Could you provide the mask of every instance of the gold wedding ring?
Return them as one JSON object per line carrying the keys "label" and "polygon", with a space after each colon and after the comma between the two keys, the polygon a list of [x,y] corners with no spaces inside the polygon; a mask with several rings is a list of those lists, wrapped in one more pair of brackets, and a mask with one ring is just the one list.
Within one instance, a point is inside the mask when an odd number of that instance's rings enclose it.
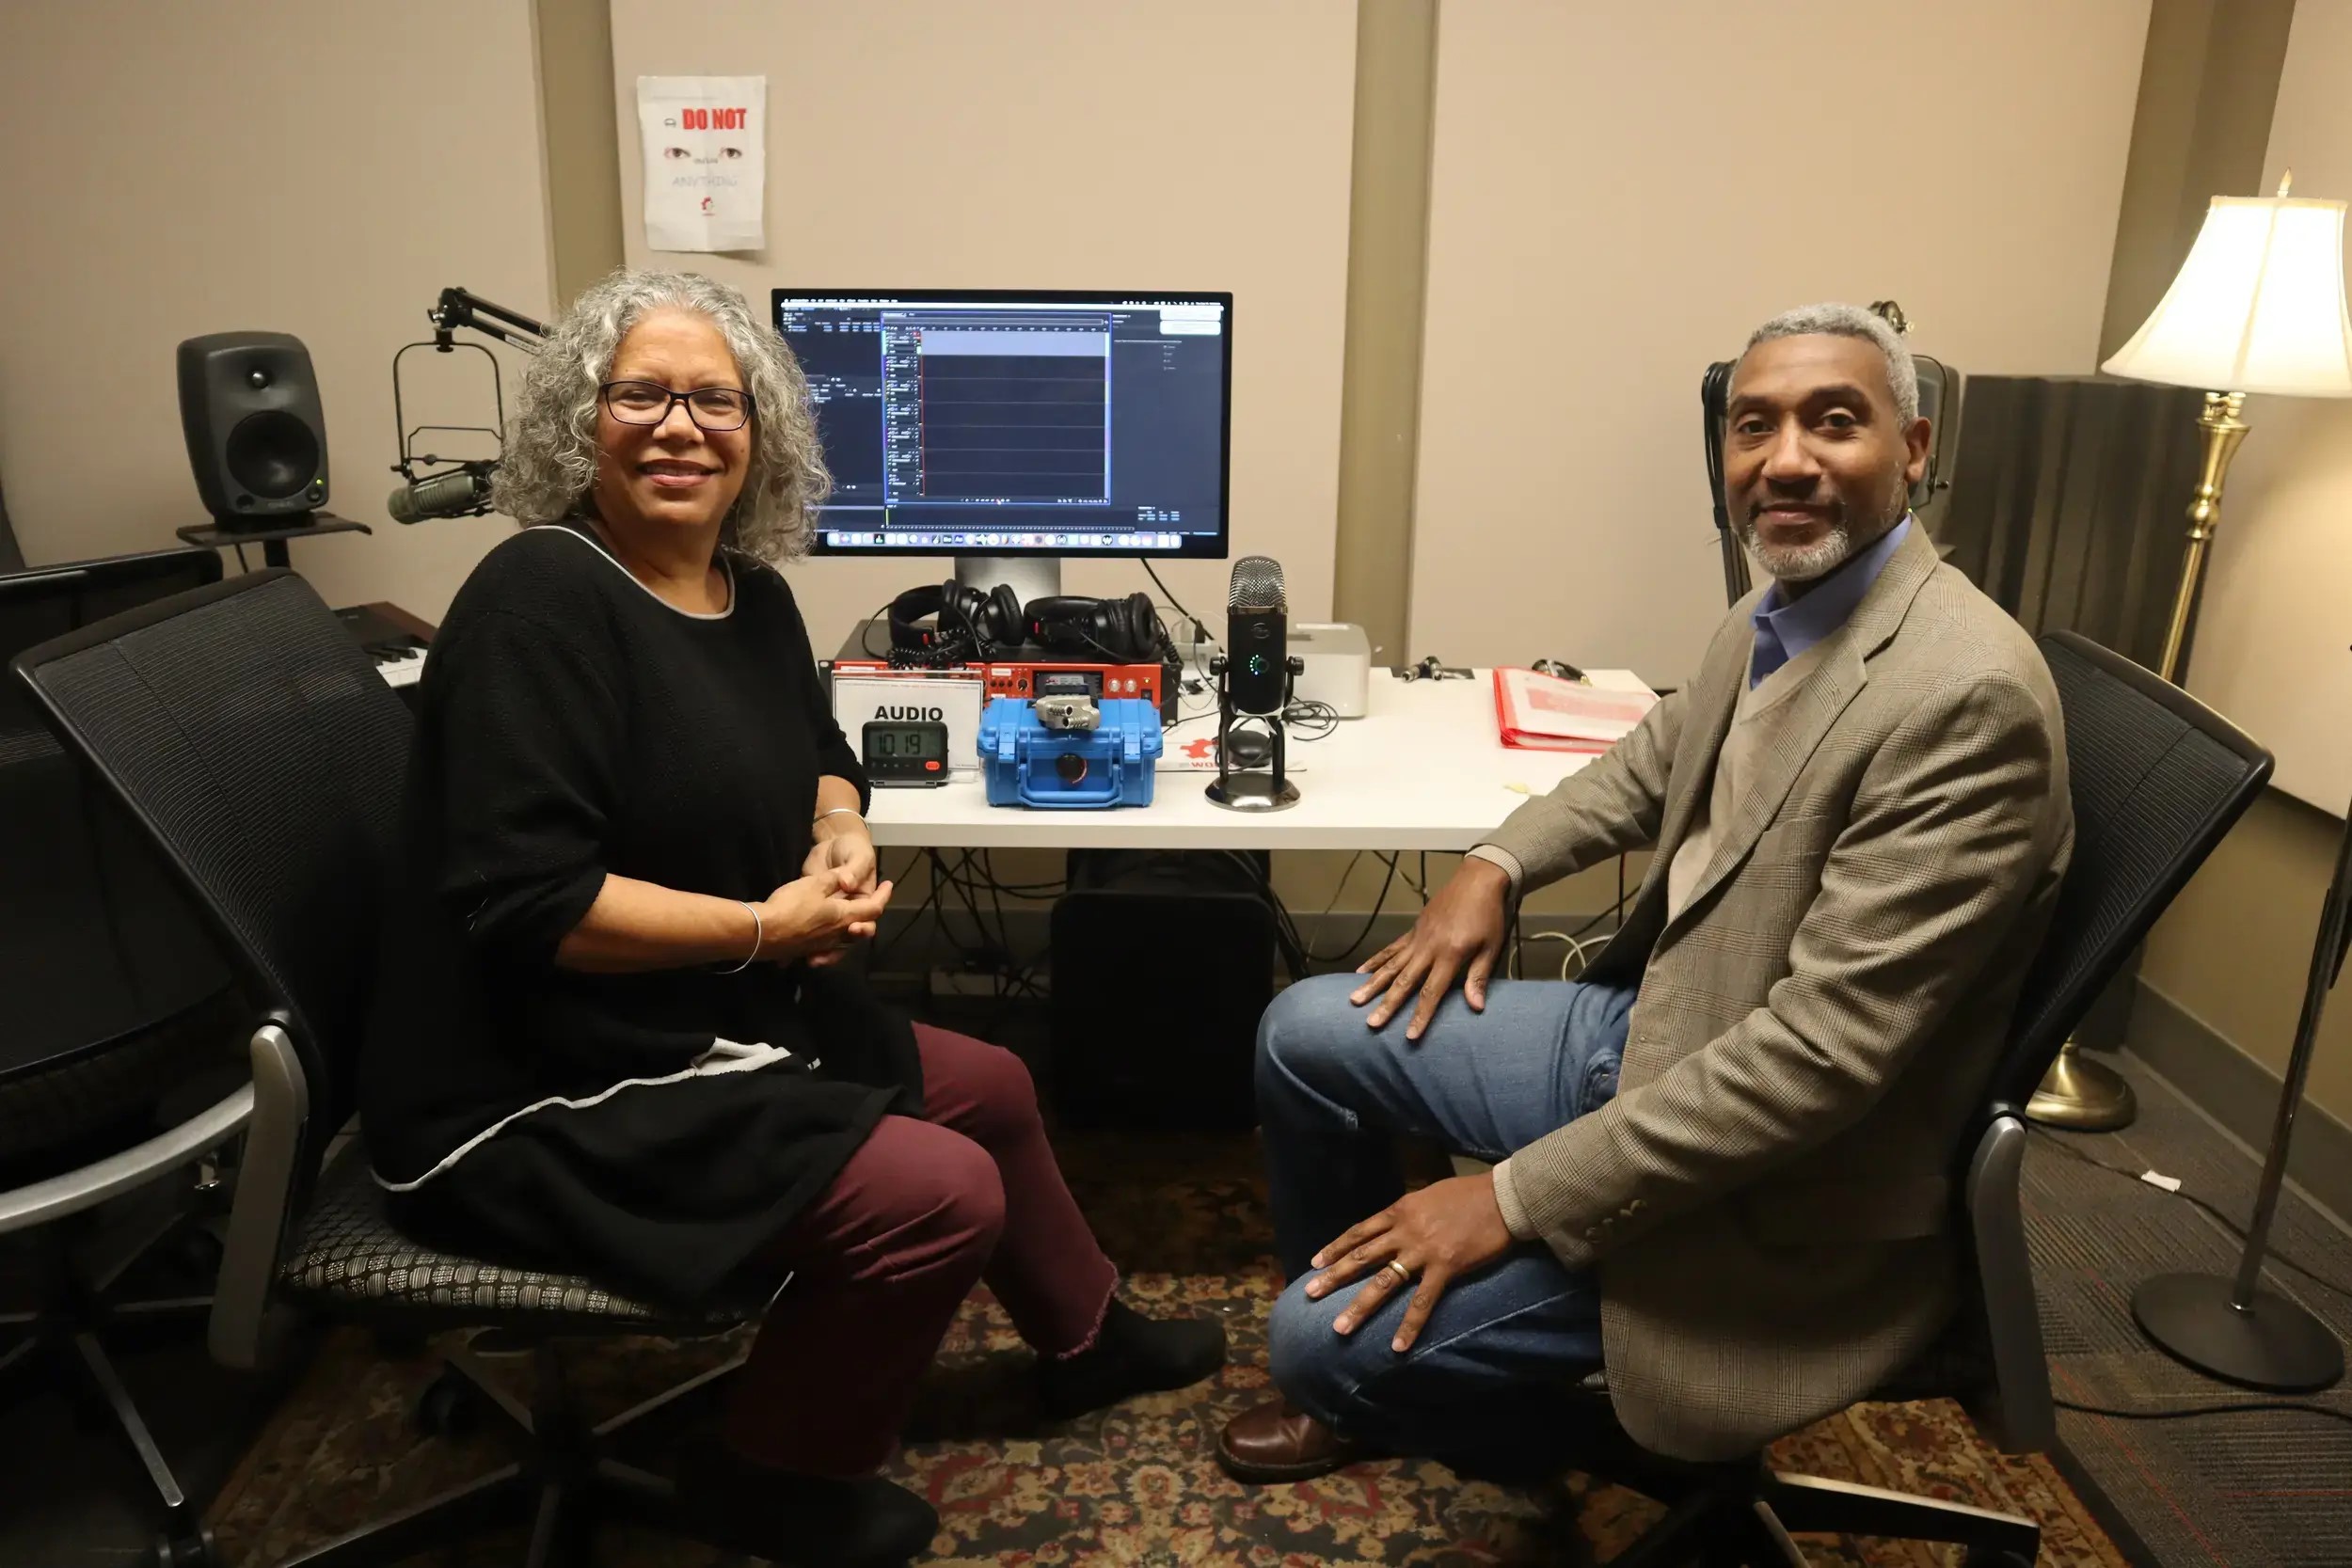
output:
{"label": "gold wedding ring", "polygon": [[1412,1281],[1413,1276],[1410,1271],[1399,1259],[1391,1258],[1385,1265],[1388,1270],[1393,1272],[1401,1282],[1408,1284]]}

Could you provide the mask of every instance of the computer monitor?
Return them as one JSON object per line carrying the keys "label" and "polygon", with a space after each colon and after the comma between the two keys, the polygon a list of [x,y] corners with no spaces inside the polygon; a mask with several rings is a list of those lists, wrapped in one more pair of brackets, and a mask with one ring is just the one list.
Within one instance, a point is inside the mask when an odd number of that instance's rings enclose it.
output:
{"label": "computer monitor", "polygon": [[1059,560],[1074,556],[1227,557],[1232,301],[1231,293],[1042,291],[776,290],[771,294],[776,326],[807,373],[834,491],[816,520],[816,554],[956,557],[957,578],[982,588],[1007,581],[1025,601],[1058,590]]}

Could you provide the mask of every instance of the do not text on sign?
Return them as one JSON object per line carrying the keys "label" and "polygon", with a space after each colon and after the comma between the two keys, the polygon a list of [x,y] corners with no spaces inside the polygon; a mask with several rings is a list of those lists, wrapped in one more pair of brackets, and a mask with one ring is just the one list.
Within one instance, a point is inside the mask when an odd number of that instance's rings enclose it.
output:
{"label": "do not text on sign", "polygon": [[640,76],[637,80],[644,175],[644,209],[646,243],[650,249],[675,251],[733,251],[764,249],[765,77]]}

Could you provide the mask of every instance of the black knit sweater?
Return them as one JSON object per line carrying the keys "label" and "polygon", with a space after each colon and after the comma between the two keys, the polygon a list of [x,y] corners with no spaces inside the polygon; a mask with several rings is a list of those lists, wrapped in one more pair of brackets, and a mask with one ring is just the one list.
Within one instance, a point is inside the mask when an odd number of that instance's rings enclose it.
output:
{"label": "black knit sweater", "polygon": [[[468,579],[436,636],[421,683],[405,802],[403,860],[389,909],[359,1088],[369,1155],[403,1226],[503,1260],[584,1270],[672,1301],[705,1297],[829,1181],[882,1113],[917,1105],[920,1076],[910,1030],[837,972],[759,964],[734,974],[705,968],[596,975],[557,968],[553,953],[613,873],[685,891],[755,901],[802,873],[819,776],[865,779],[826,703],[803,624],[783,578],[755,562],[726,558],[734,584],[727,611],[705,618],[676,610],[637,582],[581,526],[525,530],[492,551]],[[697,1073],[718,1042],[782,1047],[792,1058],[748,1072]]]}

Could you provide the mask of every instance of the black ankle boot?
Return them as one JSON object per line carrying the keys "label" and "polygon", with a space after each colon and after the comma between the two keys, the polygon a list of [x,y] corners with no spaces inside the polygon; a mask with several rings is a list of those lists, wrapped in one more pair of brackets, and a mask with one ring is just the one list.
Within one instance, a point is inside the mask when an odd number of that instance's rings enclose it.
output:
{"label": "black ankle boot", "polygon": [[1038,1368],[1041,1402],[1048,1416],[1060,1419],[1111,1405],[1135,1394],[1181,1388],[1210,1377],[1226,1363],[1227,1349],[1223,1326],[1212,1319],[1148,1319],[1113,1298],[1093,1345],[1073,1356],[1042,1360]]}
{"label": "black ankle boot", "polygon": [[937,1513],[925,1499],[880,1477],[838,1479],[775,1470],[751,1463],[714,1443],[698,1447],[679,1473],[680,1498],[698,1522],[726,1545],[791,1568],[894,1568],[927,1553],[939,1526]]}

